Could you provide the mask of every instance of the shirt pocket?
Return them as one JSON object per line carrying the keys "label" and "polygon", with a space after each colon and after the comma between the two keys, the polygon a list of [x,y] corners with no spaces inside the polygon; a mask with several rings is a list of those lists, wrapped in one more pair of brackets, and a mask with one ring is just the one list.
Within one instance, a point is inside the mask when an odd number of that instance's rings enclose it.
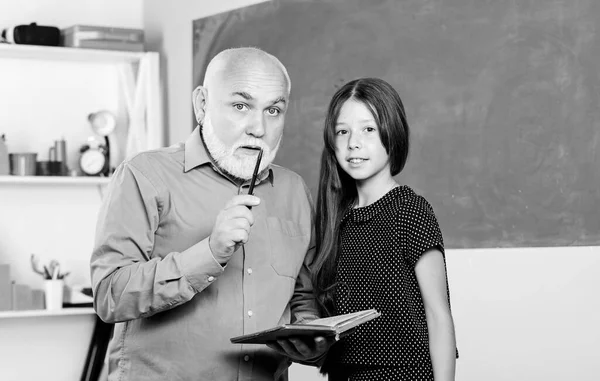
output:
{"label": "shirt pocket", "polygon": [[300,225],[292,221],[273,217],[267,217],[267,225],[269,233],[270,246],[270,263],[275,272],[279,275],[296,279],[299,272],[307,252],[310,239],[310,234],[302,229]]}

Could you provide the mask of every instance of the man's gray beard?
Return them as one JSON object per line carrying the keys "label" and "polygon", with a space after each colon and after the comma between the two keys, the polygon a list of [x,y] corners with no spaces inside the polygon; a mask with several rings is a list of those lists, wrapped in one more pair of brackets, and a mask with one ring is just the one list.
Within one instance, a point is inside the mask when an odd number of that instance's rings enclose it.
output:
{"label": "man's gray beard", "polygon": [[258,146],[263,149],[263,154],[259,171],[262,171],[268,167],[275,157],[281,142],[281,137],[274,149],[270,150],[263,141],[246,135],[246,138],[236,142],[232,147],[227,147],[216,135],[209,115],[206,112],[202,126],[202,136],[207,149],[213,159],[221,170],[230,175],[238,179],[247,180],[251,179],[256,162],[256,156],[247,156],[239,157],[235,155],[236,149],[244,145]]}

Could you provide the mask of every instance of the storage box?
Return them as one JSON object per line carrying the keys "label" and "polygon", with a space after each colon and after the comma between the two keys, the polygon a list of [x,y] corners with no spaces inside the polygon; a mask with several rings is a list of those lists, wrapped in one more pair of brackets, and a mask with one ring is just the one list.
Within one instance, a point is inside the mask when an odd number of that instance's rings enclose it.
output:
{"label": "storage box", "polygon": [[32,310],[32,296],[31,289],[29,286],[22,284],[18,284],[13,282],[13,293],[12,297],[13,301],[12,306],[14,311]]}
{"label": "storage box", "polygon": [[8,311],[12,310],[12,285],[10,277],[10,266],[7,264],[0,264],[0,311]]}
{"label": "storage box", "polygon": [[39,289],[33,289],[31,290],[32,298],[32,304],[31,309],[34,310],[44,310],[45,308],[45,294],[43,290]]}
{"label": "storage box", "polygon": [[61,45],[67,47],[73,47],[95,49],[144,52],[144,34],[143,30],[139,29],[119,28],[81,25],[80,24],[61,30]]}

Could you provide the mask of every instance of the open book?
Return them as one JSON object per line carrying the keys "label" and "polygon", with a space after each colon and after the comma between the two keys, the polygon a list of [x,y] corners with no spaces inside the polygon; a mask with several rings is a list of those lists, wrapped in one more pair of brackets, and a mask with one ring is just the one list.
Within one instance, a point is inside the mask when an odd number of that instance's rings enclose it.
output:
{"label": "open book", "polygon": [[263,344],[281,339],[293,337],[315,337],[319,336],[326,337],[334,337],[338,340],[346,334],[352,332],[351,330],[359,325],[378,317],[380,313],[373,309],[352,313],[313,320],[307,323],[287,324],[282,325],[254,333],[231,338],[230,341],[237,344]]}

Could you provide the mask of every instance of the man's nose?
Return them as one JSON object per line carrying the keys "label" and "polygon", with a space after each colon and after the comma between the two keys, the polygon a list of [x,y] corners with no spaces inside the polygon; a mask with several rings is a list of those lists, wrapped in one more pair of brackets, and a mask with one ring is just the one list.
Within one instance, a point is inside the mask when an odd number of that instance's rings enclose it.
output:
{"label": "man's nose", "polygon": [[266,121],[264,116],[260,112],[256,117],[251,119],[248,124],[246,129],[246,133],[253,136],[257,138],[264,136],[266,129]]}

